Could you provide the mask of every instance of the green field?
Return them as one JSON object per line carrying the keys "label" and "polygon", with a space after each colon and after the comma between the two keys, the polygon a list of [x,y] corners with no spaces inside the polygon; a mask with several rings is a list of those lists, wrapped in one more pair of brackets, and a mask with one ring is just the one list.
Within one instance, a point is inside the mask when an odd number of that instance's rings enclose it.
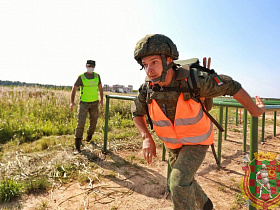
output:
{"label": "green field", "polygon": [[[62,90],[56,90],[44,88],[28,87],[10,87],[0,86],[0,129],[0,143],[4,144],[9,141],[16,141],[19,143],[30,142],[42,138],[43,136],[62,135],[70,135],[74,134],[77,117],[77,106],[72,113],[69,108],[70,98],[70,91]],[[130,102],[116,101],[112,101],[110,108],[111,126],[120,128],[133,127],[133,122],[131,121],[130,106]],[[100,116],[96,132],[102,133],[102,127],[104,124],[104,109],[100,109]],[[78,105],[79,98],[78,94],[76,94],[76,102]]]}
{"label": "green field", "polygon": [[[16,196],[22,193],[26,193],[44,189],[45,191],[57,178],[62,179],[65,173],[64,181],[75,179],[84,180],[79,175],[79,168],[70,161],[66,162],[61,158],[54,163],[47,166],[48,170],[43,170],[39,168],[40,164],[35,156],[41,154],[44,156],[52,156],[54,152],[61,150],[66,150],[71,153],[74,147],[74,136],[77,118],[77,106],[70,112],[70,90],[58,90],[41,87],[22,87],[0,86],[0,160],[1,166],[0,175],[0,201],[8,201],[12,197]],[[108,150],[118,150],[133,149],[137,150],[142,147],[142,140],[135,127],[131,118],[130,105],[131,101],[111,100],[109,115],[110,119],[109,123],[108,146]],[[92,140],[100,146],[97,150],[101,151],[104,133],[103,131],[104,125],[105,107],[100,112],[96,130]],[[21,155],[33,156],[29,161],[35,161],[33,166],[29,166],[28,161],[20,160]],[[77,92],[75,101],[78,106],[79,95]],[[10,196],[4,196],[5,191],[12,192]],[[14,160],[13,167],[9,167],[9,162]],[[20,176],[20,174],[29,174],[29,176]],[[20,163],[16,163],[16,158]],[[104,107],[105,105],[105,96],[104,98]],[[88,126],[88,120],[86,126]]]}
{"label": "green field", "polygon": [[[99,168],[98,161],[100,160],[104,137],[105,111],[105,96],[104,99],[104,107],[100,111],[97,127],[94,135],[92,141],[97,143],[98,147],[89,147],[92,145],[84,141],[83,145],[84,156],[73,156],[74,142],[74,135],[77,118],[77,106],[70,112],[70,89],[60,90],[52,88],[41,87],[11,86],[0,86],[0,202],[7,202],[15,197],[25,194],[35,193],[45,191],[57,185],[57,183],[65,183],[76,180],[82,183],[99,180],[103,178],[115,176],[116,172],[112,170],[103,174],[94,171]],[[142,139],[132,121],[130,109],[131,101],[110,99],[108,138],[108,151],[109,155],[105,158],[110,158],[110,153],[112,154],[118,151],[129,151],[133,153],[122,161],[118,161],[112,162],[112,167],[121,167],[129,163],[137,167],[145,162],[143,158],[135,158],[133,152],[138,152],[142,147]],[[229,107],[228,124],[236,124],[236,119],[240,122],[240,117],[236,118],[236,109]],[[210,112],[217,120],[219,112],[218,107],[213,107]],[[162,149],[162,144],[152,131],[153,137],[157,143],[157,148]],[[232,126],[228,129],[234,132],[243,132],[238,128]],[[269,117],[266,121],[266,125],[273,125],[273,119]],[[79,101],[79,95],[77,92],[75,101],[77,105]],[[109,94],[115,95],[115,93],[104,93]],[[248,123],[250,122],[248,114]]]}

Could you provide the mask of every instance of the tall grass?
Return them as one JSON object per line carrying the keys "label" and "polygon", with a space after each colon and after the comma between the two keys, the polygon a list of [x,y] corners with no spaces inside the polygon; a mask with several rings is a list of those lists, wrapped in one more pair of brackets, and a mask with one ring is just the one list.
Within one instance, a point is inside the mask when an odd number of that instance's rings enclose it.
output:
{"label": "tall grass", "polygon": [[70,91],[54,90],[44,88],[28,87],[8,87],[0,86],[0,143],[4,143],[12,139],[18,139],[22,142],[31,141],[38,139],[43,136],[69,134],[73,133],[75,125],[75,112],[69,112],[69,105]]}
{"label": "tall grass", "polygon": [[[32,141],[36,140],[44,136],[74,134],[77,120],[77,108],[76,106],[72,112],[69,108],[70,102],[70,90],[58,90],[34,87],[10,87],[0,86],[0,143],[5,143],[11,140],[17,139],[20,143]],[[110,126],[119,128],[128,127],[132,127],[133,123],[131,119],[130,108],[130,102],[126,102],[118,100],[113,100],[110,104]],[[105,112],[104,109],[100,109],[100,115],[96,131],[102,133],[103,129]],[[77,92],[75,101],[78,107],[79,99],[79,92]]]}

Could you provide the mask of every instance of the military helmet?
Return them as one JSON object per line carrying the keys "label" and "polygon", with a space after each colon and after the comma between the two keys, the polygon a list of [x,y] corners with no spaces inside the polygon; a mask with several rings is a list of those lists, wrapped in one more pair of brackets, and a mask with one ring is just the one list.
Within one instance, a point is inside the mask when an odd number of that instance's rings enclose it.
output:
{"label": "military helmet", "polygon": [[134,57],[139,64],[142,65],[142,58],[151,55],[165,55],[169,57],[173,58],[173,60],[177,60],[179,56],[176,45],[173,43],[171,39],[164,35],[160,34],[150,34],[152,35],[147,35],[143,38],[137,42],[134,53]]}

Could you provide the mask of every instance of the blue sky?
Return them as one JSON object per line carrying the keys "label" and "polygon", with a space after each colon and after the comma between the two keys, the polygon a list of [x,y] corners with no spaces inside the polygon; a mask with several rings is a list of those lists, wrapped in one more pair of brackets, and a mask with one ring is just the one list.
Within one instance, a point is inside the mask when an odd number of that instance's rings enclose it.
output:
{"label": "blue sky", "polygon": [[144,80],[145,73],[136,62],[133,57],[134,48],[137,41],[147,34],[160,33],[169,36],[178,47],[180,60],[196,57],[201,60],[206,56],[212,58],[212,67],[220,74],[225,74],[240,82],[246,91],[252,96],[280,98],[280,75],[279,66],[280,32],[279,21],[280,1],[274,0],[211,0],[133,0],[82,0],[78,1],[68,0],[11,0],[0,2],[0,80],[5,80],[60,85],[73,85],[78,75],[85,71],[85,63],[87,59],[95,59],[97,64],[96,71],[101,74],[102,83],[111,85],[116,84],[133,85],[136,90]]}

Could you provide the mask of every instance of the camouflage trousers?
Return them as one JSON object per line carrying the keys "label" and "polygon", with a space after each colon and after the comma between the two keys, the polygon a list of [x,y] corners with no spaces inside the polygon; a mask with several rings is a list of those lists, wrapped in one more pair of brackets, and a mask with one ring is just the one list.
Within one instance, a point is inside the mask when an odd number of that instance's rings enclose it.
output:
{"label": "camouflage trousers", "polygon": [[93,135],[96,127],[98,116],[99,111],[98,108],[99,101],[91,102],[84,102],[80,101],[78,109],[78,118],[76,130],[75,134],[75,138],[83,138],[83,134],[86,121],[88,115],[89,113],[89,126],[87,131],[87,135]]}
{"label": "camouflage trousers", "polygon": [[172,202],[175,210],[193,210],[197,207],[202,209],[208,198],[194,177],[198,169],[202,163],[205,157],[209,145],[186,145],[178,149],[167,149],[169,156],[169,162],[172,170],[171,171],[169,181]]}

